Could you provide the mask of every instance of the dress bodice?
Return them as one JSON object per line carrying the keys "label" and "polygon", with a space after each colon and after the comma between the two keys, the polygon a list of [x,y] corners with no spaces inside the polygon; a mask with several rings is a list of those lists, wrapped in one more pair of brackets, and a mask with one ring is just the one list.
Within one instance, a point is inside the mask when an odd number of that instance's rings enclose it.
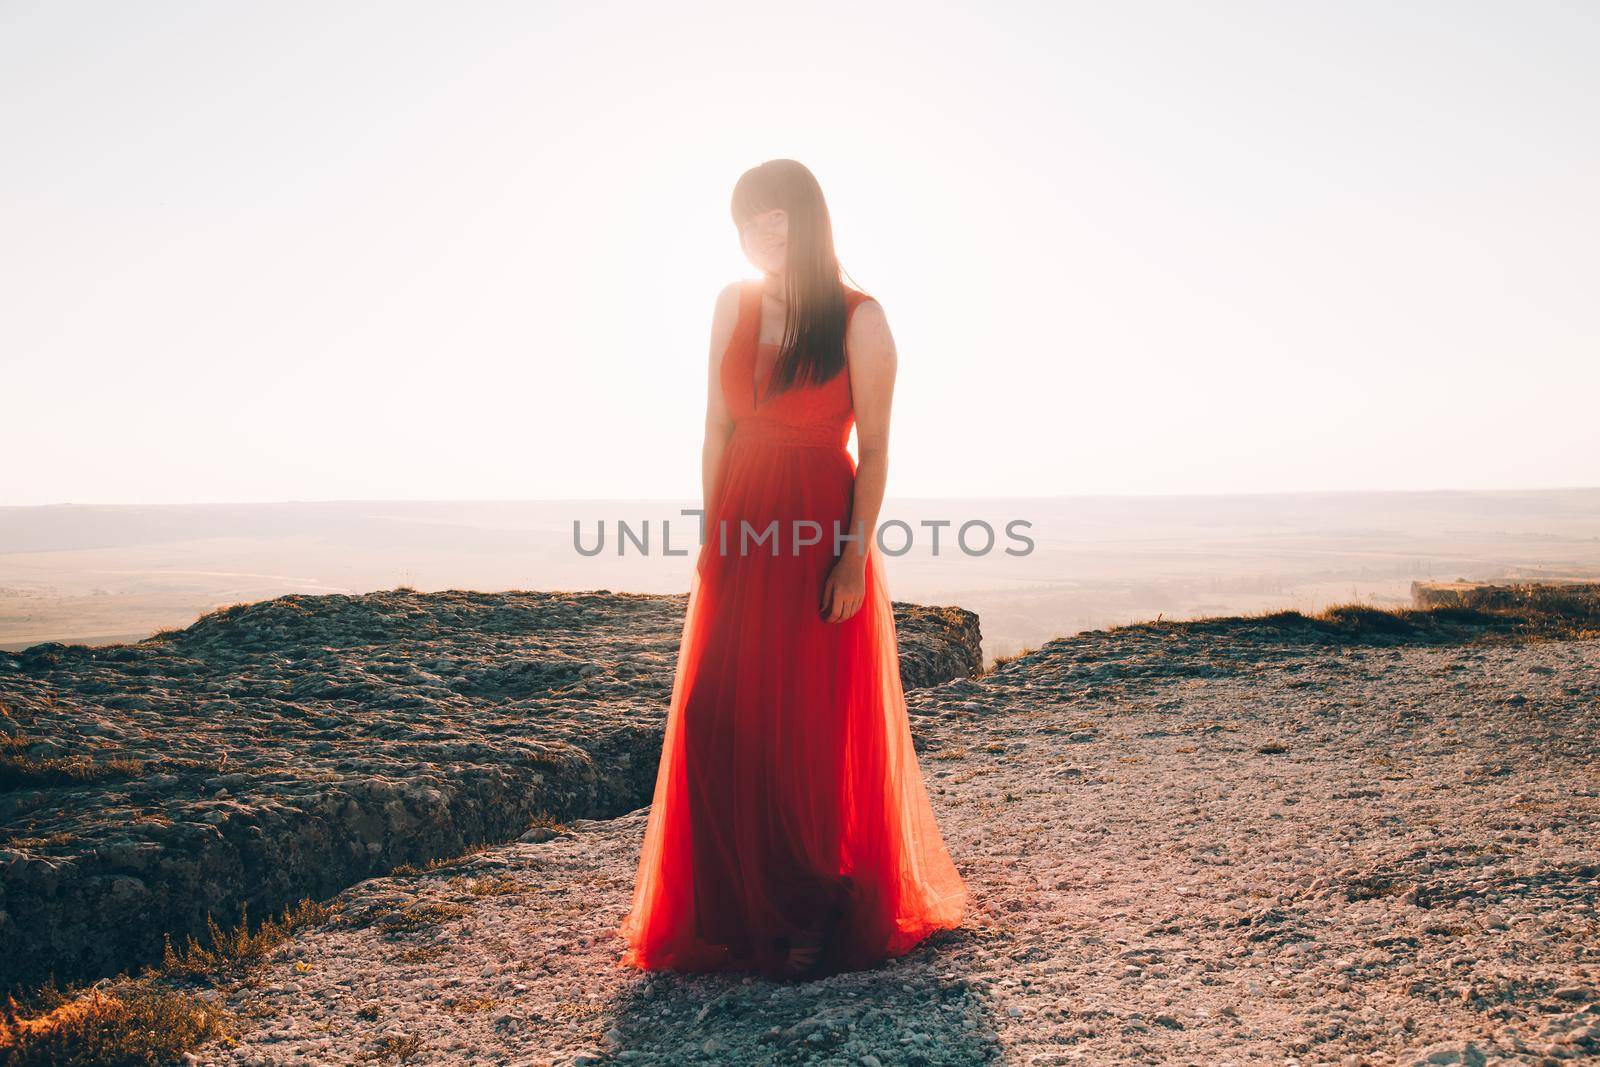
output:
{"label": "dress bodice", "polygon": [[[758,281],[741,282],[738,321],[721,365],[720,379],[725,402],[733,420],[735,438],[763,443],[809,445],[845,448],[854,419],[848,364],[826,383],[797,385],[774,395],[767,395],[779,346],[759,340],[761,313],[761,287]],[[845,286],[847,324],[850,315],[869,295]]]}

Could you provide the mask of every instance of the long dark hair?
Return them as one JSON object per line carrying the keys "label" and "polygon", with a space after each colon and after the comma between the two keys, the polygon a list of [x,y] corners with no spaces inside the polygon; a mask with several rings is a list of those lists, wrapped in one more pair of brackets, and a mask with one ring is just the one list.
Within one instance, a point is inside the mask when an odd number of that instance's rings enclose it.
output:
{"label": "long dark hair", "polygon": [[772,372],[771,395],[801,383],[821,384],[830,380],[846,366],[844,342],[847,314],[843,271],[835,251],[830,216],[820,185],[808,167],[792,159],[773,159],[745,171],[736,182],[731,199],[731,214],[737,230],[756,214],[780,208],[787,212],[788,230],[784,276],[786,315],[784,337]]}

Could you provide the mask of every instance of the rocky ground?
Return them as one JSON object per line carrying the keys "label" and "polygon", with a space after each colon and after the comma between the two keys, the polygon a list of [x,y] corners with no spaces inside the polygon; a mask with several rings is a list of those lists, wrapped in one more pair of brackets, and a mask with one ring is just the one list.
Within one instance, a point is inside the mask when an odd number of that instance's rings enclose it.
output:
{"label": "rocky ground", "polygon": [[[477,843],[514,841],[536,821],[610,817],[649,804],[686,605],[686,595],[395,590],[364,595],[290,596],[230,608],[137,644],[96,647],[45,644],[0,656],[0,991],[45,978],[90,978],[161,958],[164,932],[178,943],[203,932],[208,914],[230,926],[245,908],[258,919],[304,897],[319,898],[396,867],[459,854]],[[970,675],[981,667],[978,620],[970,611],[896,603],[904,683],[909,687]]]}
{"label": "rocky ground", "polygon": [[423,875],[370,879],[341,893],[336,918],[298,933],[262,972],[205,993],[238,1015],[238,1042],[204,1045],[188,1062],[203,1064],[550,1064],[624,1062],[647,1064],[1435,1064],[1550,1063],[1600,1058],[1600,833],[1600,640],[1476,641],[1282,619],[1143,626],[1062,638],[979,679],[957,680],[908,694],[921,759],[948,844],[975,896],[968,922],[877,968],[797,985],[734,977],[644,973],[620,968],[617,927],[628,902],[646,811],[572,822],[551,840],[492,848]]}

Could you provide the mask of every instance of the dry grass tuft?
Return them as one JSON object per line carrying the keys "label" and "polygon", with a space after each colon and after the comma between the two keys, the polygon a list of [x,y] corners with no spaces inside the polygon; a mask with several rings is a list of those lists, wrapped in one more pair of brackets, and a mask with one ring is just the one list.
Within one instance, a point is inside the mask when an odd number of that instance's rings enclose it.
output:
{"label": "dry grass tuft", "polygon": [[225,1013],[197,995],[166,988],[150,978],[122,978],[91,989],[60,990],[53,984],[32,994],[26,1007],[13,998],[0,1013],[0,1063],[8,1067],[152,1067],[175,1062],[185,1053],[209,1041],[233,1038]]}
{"label": "dry grass tuft", "polygon": [[429,929],[448,921],[470,915],[474,909],[466,905],[447,902],[434,902],[420,904],[401,911],[387,913],[375,919],[371,924],[391,934],[407,934]]}
{"label": "dry grass tuft", "polygon": [[1140,630],[1179,633],[1206,633],[1242,631],[1265,625],[1280,631],[1301,631],[1339,639],[1388,638],[1421,642],[1451,642],[1477,640],[1533,641],[1582,639],[1600,636],[1600,617],[1592,604],[1570,597],[1564,600],[1553,596],[1503,605],[1444,606],[1387,609],[1359,603],[1334,604],[1315,614],[1286,610],[1139,623],[1110,628],[1109,632]]}
{"label": "dry grass tuft", "polygon": [[489,896],[513,894],[522,890],[523,886],[516,879],[506,876],[499,876],[491,878],[477,878],[470,884],[470,891],[476,896]]}
{"label": "dry grass tuft", "polygon": [[144,763],[140,760],[117,758],[98,762],[85,755],[38,758],[9,753],[0,756],[0,791],[21,789],[72,786],[88,783],[137,778],[143,773]]}
{"label": "dry grass tuft", "polygon": [[169,935],[166,940],[163,963],[157,968],[147,968],[147,973],[163,977],[212,978],[224,973],[255,968],[265,963],[274,950],[289,939],[297,929],[326,921],[339,911],[340,907],[303,898],[294,908],[284,907],[281,919],[268,918],[253,931],[249,929],[247,908],[241,910],[241,921],[235,926],[224,931],[208,914],[207,921],[207,945],[189,937],[182,951],[174,949]]}
{"label": "dry grass tuft", "polygon": [[421,864],[403,863],[394,866],[388,873],[390,877],[403,876],[417,876],[451,870],[461,865],[465,861],[485,851],[491,847],[489,843],[479,843],[456,855],[447,857],[436,857]]}
{"label": "dry grass tuft", "polygon": [[1006,665],[1019,660],[1039,650],[1036,646],[1025,647],[1014,653],[998,656],[990,663],[988,667],[981,671],[979,676],[991,674],[1002,667]]}
{"label": "dry grass tuft", "polygon": [[373,1057],[379,1062],[392,1063],[402,1063],[421,1054],[426,1047],[425,1042],[415,1034],[396,1037],[388,1037],[383,1039]]}

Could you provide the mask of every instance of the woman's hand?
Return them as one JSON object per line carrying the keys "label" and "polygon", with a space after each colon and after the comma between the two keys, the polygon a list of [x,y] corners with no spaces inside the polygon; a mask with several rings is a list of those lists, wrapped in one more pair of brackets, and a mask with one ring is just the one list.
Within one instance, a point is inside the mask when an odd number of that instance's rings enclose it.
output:
{"label": "woman's hand", "polygon": [[820,607],[825,622],[842,622],[852,617],[862,605],[865,593],[865,558],[852,548],[847,548],[844,554],[835,562],[823,587]]}

